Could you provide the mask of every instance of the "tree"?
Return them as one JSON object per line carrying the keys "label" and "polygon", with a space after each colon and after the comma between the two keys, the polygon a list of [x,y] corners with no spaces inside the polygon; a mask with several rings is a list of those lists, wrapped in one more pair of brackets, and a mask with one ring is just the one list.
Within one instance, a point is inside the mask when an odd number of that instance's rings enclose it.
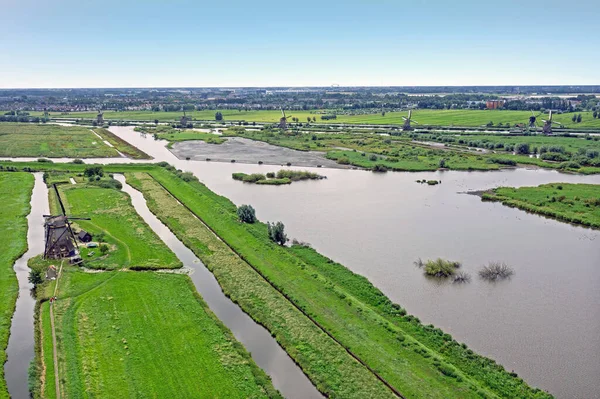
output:
{"label": "tree", "polygon": [[571,118],[574,123],[577,121],[577,115],[575,114],[573,114],[572,118]]}
{"label": "tree", "polygon": [[446,163],[445,159],[440,159],[439,164],[439,168],[446,168]]}
{"label": "tree", "polygon": [[311,117],[307,117],[307,122],[310,123],[311,121]]}
{"label": "tree", "polygon": [[594,119],[597,118],[598,114],[598,112],[596,111],[593,112],[593,117]]}
{"label": "tree", "polygon": [[284,231],[284,225],[282,222],[272,223],[268,222],[267,226],[268,228],[268,232],[270,239],[279,245],[283,246],[288,240],[288,239]]}
{"label": "tree", "polygon": [[251,205],[242,205],[237,209],[237,213],[239,220],[243,223],[248,223],[250,224],[255,223],[256,219],[255,210]]}
{"label": "tree", "polygon": [[221,121],[223,120],[223,116],[221,112],[216,112],[215,116],[215,120],[217,121]]}
{"label": "tree", "polygon": [[102,177],[104,174],[102,167],[98,166],[90,166],[85,168],[84,172],[84,176],[89,177],[97,176]]}
{"label": "tree", "polygon": [[530,150],[529,143],[520,143],[515,146],[515,153],[518,154],[525,155],[530,153]]}
{"label": "tree", "polygon": [[42,271],[38,270],[31,270],[28,278],[29,282],[35,286],[42,283],[43,281],[42,275]]}
{"label": "tree", "polygon": [[582,120],[582,114],[578,114],[577,119],[577,123],[580,123]]}
{"label": "tree", "polygon": [[158,119],[155,119],[154,121],[155,125],[158,125],[159,122]]}
{"label": "tree", "polygon": [[99,247],[100,252],[104,255],[109,251],[109,246],[106,244],[101,244]]}
{"label": "tree", "polygon": [[316,117],[313,116],[312,121],[315,122],[316,122]]}

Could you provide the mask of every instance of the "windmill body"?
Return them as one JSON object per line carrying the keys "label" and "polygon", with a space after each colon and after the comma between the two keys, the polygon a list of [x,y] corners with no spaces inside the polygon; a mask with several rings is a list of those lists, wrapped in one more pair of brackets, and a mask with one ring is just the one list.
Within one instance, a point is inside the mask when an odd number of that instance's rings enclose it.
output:
{"label": "windmill body", "polygon": [[183,115],[180,119],[180,124],[182,127],[186,127],[191,120],[191,118],[187,117],[185,110],[183,110]]}
{"label": "windmill body", "polygon": [[542,128],[542,133],[546,135],[551,135],[552,133],[552,128],[553,124],[555,124],[559,126],[562,126],[562,124],[553,121],[552,118],[552,112],[550,109],[549,114],[549,115],[547,120],[543,120],[544,124]]}
{"label": "windmill body", "polygon": [[98,110],[96,121],[98,126],[100,126],[104,125],[103,112],[100,110]]}
{"label": "windmill body", "polygon": [[404,115],[402,118],[404,121],[402,129],[404,131],[408,131],[413,130],[411,123],[419,124],[414,120],[412,120],[412,110],[409,110],[408,113],[408,117],[404,117]]}
{"label": "windmill body", "polygon": [[287,119],[292,117],[291,116],[286,116],[285,112],[284,112],[283,108],[281,108],[282,116],[280,119],[279,124],[279,128],[285,130],[287,129]]}

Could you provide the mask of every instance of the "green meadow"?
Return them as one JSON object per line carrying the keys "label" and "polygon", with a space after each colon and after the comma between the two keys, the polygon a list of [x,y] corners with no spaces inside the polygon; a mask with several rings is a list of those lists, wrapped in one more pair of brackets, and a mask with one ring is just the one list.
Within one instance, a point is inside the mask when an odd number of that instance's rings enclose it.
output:
{"label": "green meadow", "polygon": [[0,240],[0,367],[0,397],[8,397],[3,365],[6,361],[6,349],[8,342],[11,320],[13,315],[18,294],[18,282],[13,269],[14,263],[27,249],[27,233],[28,229],[27,216],[30,211],[30,200],[34,183],[34,177],[29,173],[0,173],[0,215],[0,228],[2,236]]}
{"label": "green meadow", "polygon": [[107,145],[87,128],[78,126],[68,127],[49,124],[40,125],[27,123],[0,123],[0,156],[5,157],[66,157],[75,158],[98,157],[119,157],[117,151]]}
{"label": "green meadow", "polygon": [[506,205],[562,221],[600,229],[600,185],[586,184],[554,183],[531,187],[522,187],[518,188],[500,187],[483,194],[483,200],[499,201]]}
{"label": "green meadow", "polygon": [[[491,121],[494,125],[508,123],[512,126],[519,123],[526,124],[531,115],[531,111],[485,110],[439,110],[419,109],[413,111],[412,118],[422,125],[478,127],[486,125]],[[408,112],[386,112],[384,117],[380,113],[361,115],[338,115],[336,119],[328,121],[320,120],[320,115],[332,113],[334,111],[322,110],[313,110],[311,111],[286,111],[288,116],[299,118],[299,122],[305,123],[308,117],[316,119],[316,123],[383,124],[390,124],[403,125],[402,116],[406,116]],[[161,122],[176,121],[182,116],[182,112],[123,111],[107,111],[103,114],[105,119],[114,120],[128,120],[151,121],[157,120]],[[264,123],[277,123],[282,114],[280,110],[256,111],[220,110],[224,121],[242,121]],[[582,122],[574,123],[571,119],[574,113],[555,114],[552,119],[570,128],[600,128],[600,119],[594,119],[591,112],[582,112]],[[196,120],[214,121],[217,110],[188,111],[186,114]],[[91,119],[97,115],[93,112],[73,112],[65,116],[58,113],[50,113],[51,118],[78,118]],[[43,113],[32,112],[33,116]],[[539,118],[541,124],[541,119],[545,119],[543,114]]]}
{"label": "green meadow", "polygon": [[[111,250],[103,257],[97,247],[91,250],[83,247],[82,255],[88,267],[99,269],[140,269],[173,268],[181,267],[181,263],[176,257],[135,211],[127,194],[121,191],[82,184],[60,186],[61,196],[68,214],[71,215],[91,218],[91,221],[81,220],[74,221],[77,227],[90,232],[95,238],[100,234],[104,234],[104,239]],[[93,251],[96,256],[90,258],[88,254]]]}

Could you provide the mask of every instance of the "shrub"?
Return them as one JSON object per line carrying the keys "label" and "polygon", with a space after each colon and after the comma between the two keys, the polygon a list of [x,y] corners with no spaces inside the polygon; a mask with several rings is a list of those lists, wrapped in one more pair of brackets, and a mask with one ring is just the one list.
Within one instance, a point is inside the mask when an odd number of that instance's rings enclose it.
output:
{"label": "shrub", "polygon": [[443,277],[443,278],[451,276],[456,273],[456,269],[462,265],[458,262],[454,261],[450,261],[439,258],[435,260],[428,260],[425,264],[424,270],[427,275],[438,277]]}
{"label": "shrub", "polygon": [[266,175],[267,178],[275,178],[275,173],[273,172],[268,172]]}
{"label": "shrub", "polygon": [[479,271],[479,275],[482,279],[490,281],[494,281],[508,278],[512,276],[514,272],[509,266],[502,262],[491,262],[486,266],[485,266]]}
{"label": "shrub", "polygon": [[340,157],[337,161],[338,164],[346,165],[350,164],[350,162],[349,158],[345,157]]}
{"label": "shrub", "polygon": [[75,164],[84,164],[84,161],[80,159],[75,159],[70,163]]}
{"label": "shrub", "polygon": [[459,271],[454,275],[453,280],[453,282],[456,283],[467,283],[471,281],[471,277],[469,273],[463,271]]}
{"label": "shrub", "polygon": [[377,161],[378,157],[374,154],[372,154],[369,156],[369,160],[372,161]]}
{"label": "shrub", "polygon": [[49,159],[45,158],[41,158],[37,159],[37,162],[44,163],[53,163],[53,161]]}
{"label": "shrub", "polygon": [[256,219],[255,210],[251,205],[242,205],[237,209],[237,213],[239,220],[243,223],[248,223],[250,224],[255,223]]}
{"label": "shrub", "polygon": [[512,159],[500,158],[490,158],[485,162],[492,163],[503,165],[516,166],[517,162],[516,161]]}
{"label": "shrub", "polygon": [[42,283],[43,282],[42,271],[40,270],[31,269],[28,277],[28,281],[35,286]]}
{"label": "shrub", "polygon": [[385,165],[381,164],[377,164],[373,167],[372,171],[375,172],[387,172],[388,170],[388,169]]}
{"label": "shrub", "polygon": [[525,155],[530,153],[530,147],[528,143],[520,143],[516,145],[515,144],[514,150],[516,153],[517,154]]}
{"label": "shrub", "polygon": [[98,166],[89,166],[91,167],[86,167],[84,171],[84,176],[89,177],[97,176],[101,178],[104,174],[102,167]]}
{"label": "shrub", "polygon": [[440,159],[438,165],[439,168],[447,168],[445,159]]}
{"label": "shrub", "polygon": [[268,230],[268,234],[271,240],[279,245],[284,245],[288,240],[287,236],[284,231],[284,225],[282,222],[278,222],[271,224],[269,221],[267,224]]}
{"label": "shrub", "polygon": [[109,251],[109,249],[108,245],[103,243],[99,247],[100,252],[104,255],[105,254]]}

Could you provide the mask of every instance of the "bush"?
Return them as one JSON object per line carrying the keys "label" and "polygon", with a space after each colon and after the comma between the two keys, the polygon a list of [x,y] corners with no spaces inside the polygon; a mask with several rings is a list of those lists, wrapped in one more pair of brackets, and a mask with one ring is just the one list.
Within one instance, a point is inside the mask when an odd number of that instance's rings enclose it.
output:
{"label": "bush", "polygon": [[372,161],[377,161],[378,159],[378,158],[375,154],[371,154],[369,157],[369,160]]}
{"label": "bush", "polygon": [[491,262],[486,266],[485,266],[479,271],[479,275],[482,279],[490,281],[494,281],[508,278],[512,276],[514,272],[509,266],[502,262]]}
{"label": "bush", "polygon": [[485,162],[499,164],[503,165],[516,166],[517,164],[517,162],[516,161],[512,159],[500,158],[490,158]]}
{"label": "bush", "polygon": [[256,219],[255,210],[252,206],[248,205],[242,205],[237,209],[237,213],[239,220],[243,223],[247,223],[251,224],[256,222]]}
{"label": "bush", "polygon": [[109,251],[109,247],[108,245],[103,243],[99,247],[100,252],[104,255]]}
{"label": "bush", "polygon": [[45,158],[41,158],[37,159],[37,162],[44,163],[53,163],[53,161],[49,159]]}
{"label": "bush", "polygon": [[514,151],[517,153],[515,154],[526,155],[530,153],[530,147],[528,143],[520,143],[516,145],[515,144]]}
{"label": "bush", "polygon": [[381,164],[378,164],[374,166],[372,170],[374,172],[387,172],[388,170],[388,169],[385,165]]}
{"label": "bush", "polygon": [[440,159],[438,165],[439,168],[447,168],[445,159]]}
{"label": "bush", "polygon": [[35,286],[42,283],[43,282],[42,271],[40,270],[31,269],[28,277],[28,281]]}
{"label": "bush", "polygon": [[269,221],[267,224],[268,230],[268,234],[271,240],[279,245],[284,245],[288,240],[287,236],[284,231],[284,225],[282,222],[278,222],[271,224]]}
{"label": "bush", "polygon": [[454,283],[466,283],[470,282],[471,278],[470,274],[461,270],[454,275],[453,280]]}
{"label": "bush", "polygon": [[350,162],[349,158],[345,157],[340,157],[337,161],[338,164],[346,165],[350,164]]}
{"label": "bush", "polygon": [[84,161],[80,159],[75,159],[70,163],[75,164],[84,164]]}
{"label": "bush", "polygon": [[435,260],[428,260],[425,264],[424,269],[426,274],[432,276],[445,278],[453,275],[456,273],[456,269],[462,265],[458,262],[454,261],[450,261],[439,258]]}
{"label": "bush", "polygon": [[273,172],[268,172],[266,175],[267,178],[275,178],[275,173]]}
{"label": "bush", "polygon": [[84,176],[89,177],[97,176],[100,177],[104,176],[104,173],[102,167],[98,166],[89,166],[91,167],[86,167],[84,171]]}

